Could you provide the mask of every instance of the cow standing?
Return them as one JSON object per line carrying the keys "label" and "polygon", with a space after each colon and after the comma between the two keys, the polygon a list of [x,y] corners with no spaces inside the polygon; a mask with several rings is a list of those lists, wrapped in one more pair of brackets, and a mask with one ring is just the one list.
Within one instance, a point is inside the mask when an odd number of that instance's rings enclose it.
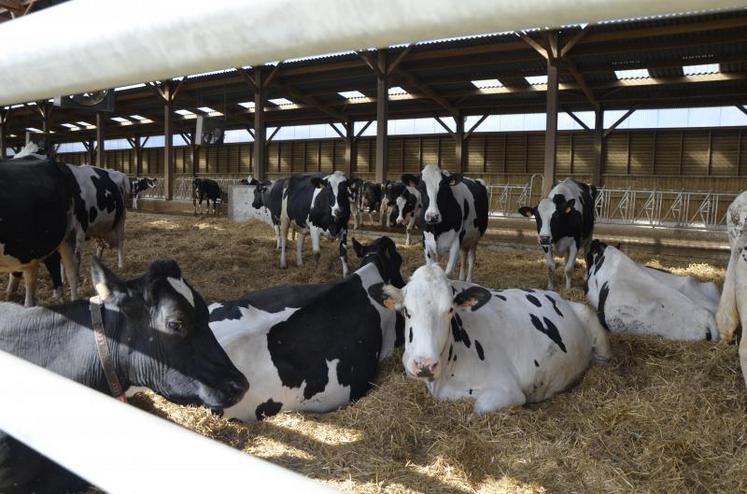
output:
{"label": "cow standing", "polygon": [[528,218],[535,217],[538,234],[538,242],[544,252],[548,275],[547,289],[554,289],[555,253],[566,258],[564,271],[565,275],[565,287],[570,289],[573,270],[579,249],[587,247],[592,238],[594,223],[594,202],[597,194],[596,187],[567,178],[552,189],[546,198],[542,199],[537,207],[521,207],[518,212]]}
{"label": "cow standing", "polygon": [[474,413],[478,415],[506,407],[545,400],[568,388],[584,374],[592,359],[604,362],[610,358],[608,337],[592,310],[583,304],[566,301],[555,292],[517,289],[492,290],[470,283],[450,281],[438,264],[430,263],[416,270],[405,287],[401,289],[388,285],[381,293],[381,304],[402,312],[405,318],[405,349],[402,359],[407,375],[425,381],[430,392],[437,400],[475,399]]}
{"label": "cow standing", "polygon": [[358,230],[361,223],[361,214],[360,201],[363,184],[363,180],[358,178],[353,178],[348,181],[348,192],[350,204],[351,216],[354,222],[353,229]]}
{"label": "cow standing", "polygon": [[374,182],[365,181],[362,186],[359,211],[368,213],[369,218],[369,222],[373,222],[373,214],[380,212],[383,196],[383,190],[386,185],[379,184]]}
{"label": "cow standing", "polygon": [[419,182],[419,178],[413,175],[402,175],[402,181],[405,187],[399,195],[395,199],[396,209],[397,215],[396,220],[396,224],[405,226],[406,235],[406,245],[411,245],[411,233],[415,226],[422,228],[422,208],[423,204],[421,191],[417,187]]}
{"label": "cow standing", "polygon": [[730,259],[728,263],[724,284],[716,318],[721,339],[726,342],[731,342],[738,325],[742,326],[742,335],[739,345],[739,352],[741,367],[744,379],[747,385],[747,338],[744,333],[747,326],[747,192],[742,192],[730,205],[727,212],[727,231],[731,250]]}
{"label": "cow standing", "polygon": [[210,203],[212,200],[213,206],[213,214],[217,214],[217,208],[216,204],[219,199],[224,203],[224,195],[218,183],[214,180],[201,178],[195,178],[193,181],[193,204],[195,214],[200,214],[202,211],[202,204],[205,199],[207,206],[207,212],[210,213]]}
{"label": "cow standing", "polygon": [[25,306],[34,306],[37,274],[40,262],[58,250],[65,268],[73,300],[77,298],[77,265],[74,254],[75,242],[73,211],[73,190],[75,181],[68,167],[58,165],[54,160],[32,155],[19,153],[16,159],[0,161],[0,217],[0,272],[23,272],[26,290]]}
{"label": "cow standing", "polygon": [[[264,181],[260,181],[250,176],[248,179],[242,179],[241,183],[253,188],[253,192],[252,209],[256,210],[256,217],[262,221],[271,225],[275,234],[276,242],[276,249],[280,249],[280,217],[272,215],[270,208],[270,198],[272,187],[278,182]],[[279,186],[278,191],[282,192],[282,182]]]}
{"label": "cow standing", "polygon": [[[178,265],[173,261],[160,261],[152,264],[144,277],[129,281],[121,280],[94,259],[91,264],[92,280],[99,298],[96,302],[79,301],[48,308],[24,309],[14,304],[0,303],[0,348],[50,371],[107,394],[119,394],[131,387],[146,387],[178,404],[204,404],[213,409],[221,409],[237,403],[248,387],[246,379],[234,366],[209,329],[207,307],[203,299],[182,277]],[[85,488],[86,482],[0,431],[0,492],[8,494],[33,492],[40,493],[76,492]],[[95,331],[100,331],[108,348],[109,360],[105,365],[97,351]],[[99,330],[94,330],[92,312],[100,314],[102,323]],[[113,369],[113,378],[101,369],[108,365]]]}
{"label": "cow standing", "polygon": [[483,181],[470,179],[458,174],[451,174],[441,170],[437,165],[427,165],[422,172],[419,185],[422,195],[424,214],[424,229],[423,234],[426,262],[437,261],[439,253],[448,253],[448,261],[445,271],[448,276],[456,267],[457,257],[461,254],[459,279],[471,281],[475,262],[477,244],[487,229],[488,219],[488,198],[487,189]]}
{"label": "cow standing", "polygon": [[236,301],[210,305],[210,327],[229,356],[250,382],[250,390],[238,404],[224,411],[225,417],[251,421],[274,415],[282,410],[326,412],[339,408],[365,395],[370,389],[381,361],[391,354],[395,346],[403,344],[401,319],[397,314],[375,301],[384,284],[405,285],[399,272],[402,261],[391,239],[384,237],[365,247],[353,241],[356,253],[362,259],[360,268],[347,278],[329,283],[275,287],[254,292]]}
{"label": "cow standing", "polygon": [[302,250],[304,237],[309,232],[311,237],[313,256],[318,260],[319,252],[320,236],[322,232],[338,238],[343,277],[348,275],[347,252],[347,227],[350,214],[350,205],[347,193],[347,177],[341,172],[337,171],[327,176],[313,175],[295,175],[273,186],[270,191],[270,207],[272,215],[280,218],[280,269],[286,269],[286,246],[288,233],[291,228],[297,233],[296,245],[297,265],[303,266]]}
{"label": "cow standing", "polygon": [[637,264],[615,247],[593,240],[586,257],[587,277],[585,288],[589,302],[597,311],[600,323],[611,331],[636,334],[655,335],[674,340],[719,340],[719,335],[714,317],[719,297],[718,289],[714,283],[701,283],[689,276],[678,276],[653,268]]}
{"label": "cow standing", "polygon": [[158,178],[142,177],[136,177],[130,179],[130,195],[132,199],[132,205],[133,209],[138,209],[138,203],[139,195],[147,190],[156,186],[158,182]]}

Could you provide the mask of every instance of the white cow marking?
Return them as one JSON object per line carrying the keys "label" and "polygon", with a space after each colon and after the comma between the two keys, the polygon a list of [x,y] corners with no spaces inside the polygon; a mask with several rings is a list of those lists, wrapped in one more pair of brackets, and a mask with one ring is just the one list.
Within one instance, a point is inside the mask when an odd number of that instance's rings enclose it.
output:
{"label": "white cow marking", "polygon": [[190,303],[192,307],[195,307],[195,303],[194,298],[192,291],[186,283],[180,278],[167,277],[167,279],[171,286]]}

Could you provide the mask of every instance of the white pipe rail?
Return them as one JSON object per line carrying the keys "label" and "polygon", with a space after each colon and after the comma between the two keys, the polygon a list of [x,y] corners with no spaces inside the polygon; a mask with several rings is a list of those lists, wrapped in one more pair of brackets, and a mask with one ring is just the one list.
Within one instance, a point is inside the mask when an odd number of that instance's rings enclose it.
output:
{"label": "white pipe rail", "polygon": [[106,491],[112,493],[189,493],[278,492],[323,493],[337,492],[317,482],[204,437],[128,405],[6,353],[0,350],[0,397],[0,429]]}
{"label": "white pipe rail", "polygon": [[466,35],[546,26],[557,27],[568,24],[709,9],[745,7],[737,0],[462,0],[190,0],[168,1],[138,0],[74,0],[0,25],[0,105],[4,105],[191,74],[319,54]]}

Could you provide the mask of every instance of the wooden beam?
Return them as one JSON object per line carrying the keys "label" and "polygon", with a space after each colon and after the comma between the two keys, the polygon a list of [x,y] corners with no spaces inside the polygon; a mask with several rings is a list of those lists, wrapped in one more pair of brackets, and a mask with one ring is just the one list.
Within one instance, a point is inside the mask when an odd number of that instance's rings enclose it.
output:
{"label": "wooden beam", "polygon": [[348,178],[352,177],[353,171],[355,167],[355,162],[357,155],[357,146],[354,129],[354,122],[350,119],[345,126],[346,130],[345,140],[346,140],[344,171]]}
{"label": "wooden beam", "polygon": [[356,135],[355,138],[357,139],[361,137],[362,135],[373,122],[372,120],[368,120]]}
{"label": "wooden beam", "polygon": [[467,157],[467,150],[466,148],[467,140],[465,136],[465,120],[464,116],[460,115],[455,119],[456,123],[456,131],[452,134],[455,140],[455,161],[457,173],[463,173],[466,167]]}
{"label": "wooden beam", "polygon": [[489,115],[490,114],[486,114],[481,116],[478,120],[467,132],[465,136],[465,140],[469,140],[478,127],[484,122]]}
{"label": "wooden beam", "polygon": [[339,130],[335,124],[336,123],[330,122],[329,125],[340,137],[344,139],[346,138],[346,134]]}
{"label": "wooden beam", "polygon": [[735,105],[738,109],[746,115],[747,115],[747,106],[741,105]]}
{"label": "wooden beam", "polygon": [[270,84],[277,74],[284,61],[279,61],[274,67],[267,77],[263,80],[264,87],[269,87]]}
{"label": "wooden beam", "polygon": [[451,130],[439,116],[434,116],[435,120],[447,131],[447,133],[453,137],[455,137],[455,132]]}
{"label": "wooden beam", "polygon": [[[544,166],[543,197],[546,197],[555,184],[556,166],[557,134],[557,126],[559,73],[557,59],[551,56],[547,60],[548,91],[546,97],[546,124],[545,135]],[[554,43],[557,47],[557,32],[554,31],[549,34],[550,47]]]}
{"label": "wooden beam", "polygon": [[279,131],[282,127],[283,126],[277,126],[270,135],[267,139],[265,144],[266,146],[270,144],[270,143],[274,137]]}
{"label": "wooden beam", "polygon": [[382,78],[386,77],[387,73],[381,71],[378,65],[378,61],[374,60],[370,53],[365,51],[358,51],[356,52],[359,56],[370,69],[376,74],[377,78]]}
{"label": "wooden beam", "polygon": [[565,112],[584,129],[588,131],[590,131],[591,130],[588,125],[579,118],[574,112],[568,111],[566,110]]}
{"label": "wooden beam", "polygon": [[549,60],[550,54],[547,48],[543,46],[528,35],[524,32],[520,32],[522,31],[516,33],[522,40],[544,58]]}
{"label": "wooden beam", "polygon": [[404,81],[406,85],[413,87],[425,97],[434,101],[444,108],[453,116],[457,116],[459,113],[458,109],[451,104],[448,100],[423,83],[411,74],[399,68],[398,68],[391,72],[396,77]]}
{"label": "wooden beam", "polygon": [[255,71],[254,83],[256,88],[255,93],[254,124],[254,153],[252,174],[260,181],[266,178],[267,159],[266,158],[266,135],[265,116],[266,90],[262,82],[263,72],[262,67],[258,67]]}
{"label": "wooden beam", "polygon": [[6,159],[6,147],[7,149],[6,136],[7,132],[6,131],[7,115],[8,117],[9,110],[4,109],[0,107],[0,159]]}
{"label": "wooden beam", "polygon": [[605,138],[610,134],[621,124],[631,115],[636,111],[635,107],[629,110],[623,115],[608,129],[604,131],[604,136]]}
{"label": "wooden beam", "polygon": [[566,56],[578,42],[588,34],[591,24],[588,24],[577,33],[567,42],[565,44],[560,51],[560,59]]}
{"label": "wooden beam", "polygon": [[277,86],[281,88],[287,92],[289,96],[295,100],[299,100],[316,109],[330,116],[339,122],[344,123],[347,121],[347,117],[342,113],[320,102],[316,97],[302,93],[302,92],[291,86],[286,84],[282,85],[278,84]]}
{"label": "wooden beam", "polygon": [[376,101],[377,115],[377,119],[375,180],[379,183],[383,183],[386,178],[388,171],[388,81],[386,76],[387,56],[386,50],[381,50],[378,54],[378,58],[376,66],[378,68],[377,77],[377,97]]}
{"label": "wooden beam", "polygon": [[566,57],[564,61],[567,67],[580,87],[582,91],[593,107],[595,109],[599,108],[599,103],[594,95],[592,90],[588,85],[585,79],[575,64],[570,58]]}
{"label": "wooden beam", "polygon": [[168,97],[164,103],[164,149],[164,199],[169,201],[173,199],[175,173],[173,149],[173,100]]}
{"label": "wooden beam", "polygon": [[597,187],[601,186],[601,179],[603,175],[605,149],[604,120],[604,112],[602,108],[595,110],[594,144],[594,159],[592,173],[592,185]]}
{"label": "wooden beam", "polygon": [[103,112],[96,112],[96,146],[95,151],[96,161],[95,166],[102,168],[106,168],[105,157],[105,140],[104,136],[105,126],[105,118]]}
{"label": "wooden beam", "polygon": [[415,45],[411,43],[401,52],[387,68],[387,74],[390,75],[404,59],[410,52]]}
{"label": "wooden beam", "polygon": [[240,67],[236,67],[235,69],[246,82],[251,86],[253,90],[257,90],[257,85],[255,79],[249,71],[245,69]]}

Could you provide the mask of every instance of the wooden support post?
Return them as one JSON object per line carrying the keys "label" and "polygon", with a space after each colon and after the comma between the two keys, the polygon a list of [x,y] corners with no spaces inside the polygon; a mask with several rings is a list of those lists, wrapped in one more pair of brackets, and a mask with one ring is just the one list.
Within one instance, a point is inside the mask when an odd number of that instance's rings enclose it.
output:
{"label": "wooden support post", "polygon": [[557,133],[559,78],[557,58],[553,55],[557,53],[557,45],[558,35],[556,31],[548,33],[548,41],[550,45],[548,50],[547,69],[548,80],[547,84],[546,107],[546,125],[545,140],[543,196],[547,196],[554,186],[556,170]]}
{"label": "wooden support post", "polygon": [[375,179],[378,183],[383,183],[386,178],[388,169],[388,82],[386,74],[387,72],[387,54],[385,49],[378,50],[378,64],[379,74],[377,74],[377,123],[376,146],[376,156]]}
{"label": "wooden support post", "polygon": [[174,181],[174,177],[173,134],[173,99],[169,97],[164,104],[164,179],[165,183],[164,192],[164,200],[173,200]]}
{"label": "wooden support post", "polygon": [[605,149],[604,124],[604,112],[602,108],[595,110],[594,144],[594,160],[592,174],[592,185],[597,187],[601,186],[601,181],[603,173]]}
{"label": "wooden support post", "polygon": [[142,173],[142,167],[143,149],[144,143],[139,135],[136,135],[132,141],[135,152],[135,175],[139,177]]}
{"label": "wooden support post", "polygon": [[264,109],[266,104],[266,94],[263,67],[257,67],[255,71],[255,96],[254,119],[254,154],[252,175],[258,180],[264,180],[266,177],[267,166],[266,153],[267,140]]}
{"label": "wooden support post", "polygon": [[349,118],[345,126],[346,130],[345,167],[344,172],[348,178],[352,177],[355,166],[357,142],[354,126],[354,122]]}
{"label": "wooden support post", "polygon": [[454,134],[455,146],[456,173],[463,173],[466,167],[465,167],[467,155],[466,149],[465,126],[465,118],[461,113],[455,118],[456,126],[456,130]]}
{"label": "wooden support post", "polygon": [[0,159],[6,159],[6,150],[7,146],[6,141],[6,126],[8,114],[8,110],[0,108]]}
{"label": "wooden support post", "polygon": [[95,165],[102,168],[106,168],[104,137],[104,122],[105,116],[100,112],[96,112],[96,136],[95,159]]}

